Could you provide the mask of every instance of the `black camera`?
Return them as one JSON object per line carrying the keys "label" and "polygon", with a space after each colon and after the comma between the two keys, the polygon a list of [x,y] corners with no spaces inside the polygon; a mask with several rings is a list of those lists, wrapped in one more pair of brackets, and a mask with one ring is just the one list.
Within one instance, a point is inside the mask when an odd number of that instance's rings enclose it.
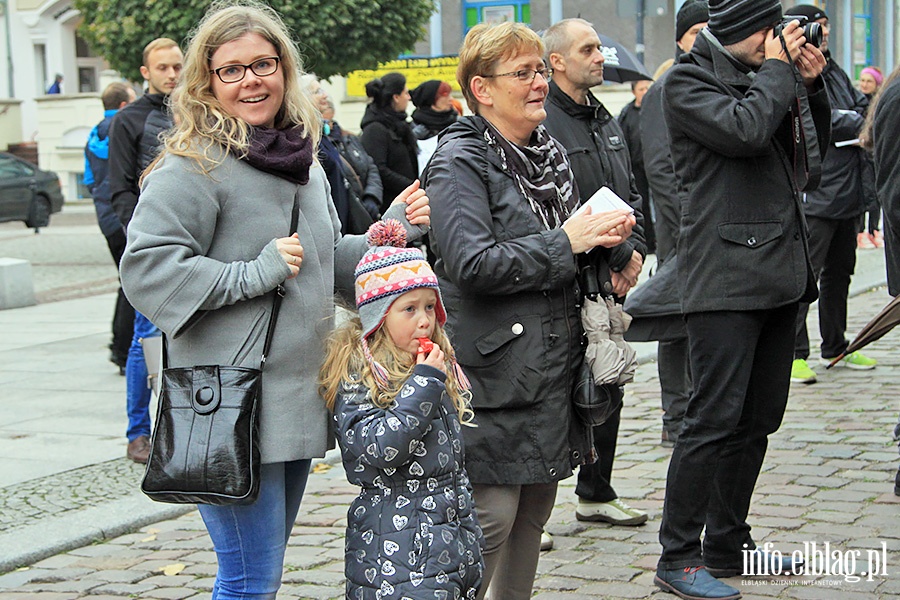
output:
{"label": "black camera", "polygon": [[803,30],[803,34],[806,39],[806,43],[810,44],[816,47],[820,47],[822,42],[822,26],[817,22],[808,23],[808,17],[801,15],[786,15],[781,22],[775,26],[773,32],[775,37],[779,36],[786,25],[792,21],[796,20],[800,22],[800,26]]}

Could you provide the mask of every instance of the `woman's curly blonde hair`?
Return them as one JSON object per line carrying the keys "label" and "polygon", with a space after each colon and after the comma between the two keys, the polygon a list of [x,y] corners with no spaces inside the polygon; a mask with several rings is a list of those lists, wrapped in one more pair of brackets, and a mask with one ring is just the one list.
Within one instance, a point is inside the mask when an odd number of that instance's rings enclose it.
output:
{"label": "woman's curly blonde hair", "polygon": [[311,136],[314,148],[318,145],[321,132],[319,113],[312,99],[300,83],[303,68],[299,53],[278,13],[268,6],[254,0],[228,0],[214,2],[188,39],[181,80],[171,95],[171,106],[176,127],[165,139],[165,152],[187,157],[196,160],[200,169],[207,174],[212,167],[222,162],[226,154],[245,155],[249,145],[251,125],[227,112],[212,91],[211,57],[220,47],[249,33],[256,33],[274,45],[280,62],[278,67],[284,78],[284,97],[282,105],[275,118],[275,129],[303,126],[305,135]]}
{"label": "woman's curly blonde hair", "polygon": [[[354,316],[335,329],[329,337],[326,346],[326,357],[320,372],[319,382],[322,395],[329,410],[333,410],[337,396],[345,382],[362,384],[368,390],[373,403],[383,409],[392,406],[404,382],[412,375],[416,362],[411,354],[398,348],[389,337],[383,325],[369,337],[369,347],[374,358],[386,369],[391,387],[386,390],[380,389],[376,383],[361,346],[362,326],[359,316]],[[470,425],[474,417],[471,407],[471,392],[461,388],[448,361],[445,365],[446,377],[445,385],[447,393],[457,410],[458,417],[461,423]],[[441,326],[437,322],[431,339],[448,356],[452,356],[452,348]]]}

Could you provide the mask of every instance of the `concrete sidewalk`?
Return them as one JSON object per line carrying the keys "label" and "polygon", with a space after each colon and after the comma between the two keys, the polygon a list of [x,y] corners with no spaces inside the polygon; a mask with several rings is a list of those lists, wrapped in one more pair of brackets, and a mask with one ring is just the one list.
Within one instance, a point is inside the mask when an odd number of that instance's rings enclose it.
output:
{"label": "concrete sidewalk", "polygon": [[[192,507],[156,504],[137,491],[143,469],[125,459],[125,382],[107,358],[113,293],[0,312],[0,383],[4,392],[0,428],[0,573],[28,564],[34,567],[0,575],[0,598],[74,598],[95,594],[155,598],[205,597],[216,562],[201,522]],[[897,415],[895,388],[900,351],[890,335],[868,352],[881,362],[874,372],[820,371],[820,383],[794,389],[784,427],[775,435],[754,504],[754,532],[758,539],[792,545],[832,539],[846,549],[888,547],[889,575],[874,582],[844,583],[829,591],[820,585],[744,587],[745,597],[814,598],[888,598],[900,595],[896,572],[900,563],[897,519],[900,507],[890,492],[898,455],[888,436]],[[637,383],[629,386],[621,430],[614,484],[622,497],[651,512],[651,523],[642,528],[617,528],[583,524],[574,520],[573,477],[561,484],[557,508],[548,526],[558,545],[540,561],[539,598],[642,598],[652,594],[652,568],[659,550],[656,537],[669,452],[658,446],[660,422],[658,383],[654,366],[655,344],[641,344]],[[288,557],[285,598],[329,598],[340,596],[344,510],[355,493],[339,468],[313,475]],[[852,288],[850,336],[890,300],[884,290],[869,291],[884,285],[883,252],[862,250]],[[185,575],[165,576],[153,571],[161,561],[186,565]],[[101,566],[114,564],[133,573],[119,581]],[[124,567],[112,558],[117,554],[147,557]],[[817,344],[816,310],[810,316],[812,343]],[[169,593],[170,584],[189,594]],[[112,590],[96,583],[105,576]],[[144,526],[144,533],[128,535]]]}

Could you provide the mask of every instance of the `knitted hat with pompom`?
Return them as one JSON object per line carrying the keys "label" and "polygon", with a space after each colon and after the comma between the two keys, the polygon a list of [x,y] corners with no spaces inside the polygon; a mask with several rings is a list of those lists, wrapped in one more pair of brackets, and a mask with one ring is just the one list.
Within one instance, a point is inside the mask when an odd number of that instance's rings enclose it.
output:
{"label": "knitted hat with pompom", "polygon": [[420,250],[416,248],[407,248],[406,230],[398,220],[390,219],[372,224],[365,235],[370,248],[359,262],[355,270],[355,282],[356,302],[362,324],[362,336],[365,340],[380,327],[393,301],[399,296],[414,289],[426,287],[434,289],[437,297],[436,314],[440,326],[447,321],[436,276]]}
{"label": "knitted hat with pompom", "polygon": [[[435,311],[438,324],[442,326],[446,323],[447,318],[436,276],[420,250],[406,247],[406,230],[399,221],[389,219],[374,223],[367,232],[366,237],[370,248],[357,265],[355,272],[355,286],[356,302],[362,326],[362,345],[364,354],[371,368],[375,380],[382,389],[388,389],[387,373],[371,354],[367,340],[382,324],[392,303],[402,294],[418,288],[429,288],[434,290],[436,296]],[[469,389],[470,385],[451,352],[448,358],[457,380],[462,388]]]}

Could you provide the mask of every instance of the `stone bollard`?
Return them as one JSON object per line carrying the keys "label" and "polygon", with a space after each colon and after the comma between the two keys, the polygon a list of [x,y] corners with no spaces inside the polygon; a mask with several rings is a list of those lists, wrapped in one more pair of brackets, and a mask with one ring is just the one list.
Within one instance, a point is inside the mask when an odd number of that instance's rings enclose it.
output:
{"label": "stone bollard", "polygon": [[11,258],[0,258],[0,309],[6,309],[30,306],[35,304],[31,265],[27,260]]}

